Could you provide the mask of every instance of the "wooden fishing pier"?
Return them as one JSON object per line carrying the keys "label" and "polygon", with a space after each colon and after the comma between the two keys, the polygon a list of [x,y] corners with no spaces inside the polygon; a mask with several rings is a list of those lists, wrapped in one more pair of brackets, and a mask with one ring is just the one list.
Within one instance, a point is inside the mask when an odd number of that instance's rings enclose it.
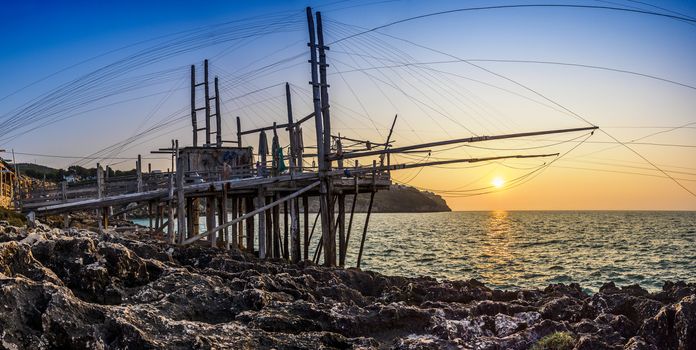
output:
{"label": "wooden fishing pier", "polygon": [[[364,247],[375,193],[390,188],[392,170],[456,163],[469,163],[508,158],[552,157],[559,154],[518,154],[492,157],[456,159],[404,164],[392,164],[390,155],[396,153],[427,152],[430,147],[571,132],[592,131],[598,127],[588,127],[488,136],[479,136],[395,147],[391,138],[396,116],[387,139],[374,141],[345,137],[332,131],[326,56],[328,49],[324,42],[321,13],[307,8],[313,111],[299,118],[293,112],[290,88],[286,82],[287,116],[276,116],[283,120],[254,130],[243,130],[240,117],[236,117],[236,139],[225,139],[222,130],[218,78],[209,79],[208,60],[203,61],[203,79],[196,79],[196,66],[191,66],[191,109],[192,143],[188,146],[181,146],[178,140],[172,140],[171,146],[151,152],[171,155],[171,168],[167,171],[144,170],[141,157],[136,161],[136,175],[113,177],[98,164],[94,180],[76,184],[61,183],[55,187],[29,191],[21,198],[21,210],[32,215],[65,215],[67,226],[70,212],[90,210],[99,213],[101,227],[108,227],[110,219],[134,210],[147,210],[152,233],[161,233],[169,243],[178,245],[203,244],[226,249],[241,249],[257,254],[259,258],[283,258],[295,262],[322,259],[325,266],[345,266],[347,250],[355,217],[356,200],[358,196],[370,196],[369,207],[360,237],[360,247],[356,261],[359,268]],[[304,146],[302,126],[315,128],[316,146]],[[314,256],[309,256],[311,238],[316,226],[321,235]],[[310,199],[319,201],[319,210],[314,225],[310,225]],[[243,135],[258,135],[258,144],[246,145],[241,140]],[[280,145],[279,133],[288,133],[289,145]],[[205,230],[201,230],[199,224],[200,217],[205,217]],[[203,98],[203,105],[197,105],[200,93]],[[351,203],[345,203],[348,195],[353,195]],[[313,166],[305,165],[311,158]]]}

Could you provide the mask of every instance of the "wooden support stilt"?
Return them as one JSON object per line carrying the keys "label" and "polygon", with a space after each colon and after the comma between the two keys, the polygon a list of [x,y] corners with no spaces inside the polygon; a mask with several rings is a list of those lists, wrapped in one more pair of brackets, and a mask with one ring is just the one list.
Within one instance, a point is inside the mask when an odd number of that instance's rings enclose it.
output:
{"label": "wooden support stilt", "polygon": [[[269,209],[278,205],[285,201],[295,198],[312,189],[318,186],[321,182],[317,181],[291,194],[266,205],[258,207],[258,208],[230,222],[224,225],[221,225],[211,230],[216,232],[226,227],[234,224],[242,220],[244,220],[254,215],[261,214]],[[190,238],[183,243],[185,244],[189,244],[209,234],[211,232],[205,232]],[[256,197],[258,203],[263,203],[263,194]],[[260,189],[259,192],[262,193],[263,189]]]}
{"label": "wooden support stilt", "polygon": [[338,196],[338,220],[339,256],[339,266],[343,267],[345,264],[346,239],[345,234],[345,196],[342,192]]}
{"label": "wooden support stilt", "polygon": [[[238,236],[241,232],[237,229],[241,226],[239,225],[232,225],[230,232],[231,233],[229,241],[229,245],[234,249],[239,249],[239,243]],[[239,204],[238,197],[233,197],[229,200],[231,201],[231,206],[230,211],[232,220],[236,219],[238,215],[238,206]],[[227,223],[227,220],[224,222]]]}
{"label": "wooden support stilt", "polygon": [[[61,197],[63,201],[63,202],[67,202],[67,182],[62,180],[61,185]],[[68,228],[69,226],[69,215],[70,214],[67,213],[63,214],[63,228]]]}
{"label": "wooden support stilt", "polygon": [[[274,257],[279,257],[283,256],[281,237],[280,218],[280,208],[281,207],[277,206],[272,209],[273,221],[273,245]],[[274,200],[280,199],[280,196],[277,192],[274,196]]]}
{"label": "wooden support stilt", "polygon": [[[321,216],[321,209],[319,209],[319,210],[315,216],[315,217],[311,230],[307,239],[308,245],[310,241],[311,242],[313,236],[317,225],[318,220]],[[321,243],[321,239],[320,237],[320,241]]]}
{"label": "wooden support stilt", "polygon": [[[246,220],[246,249],[250,252],[254,253],[254,229],[255,225],[254,220],[255,220],[253,215],[248,215],[255,210],[255,197],[245,197],[245,208],[246,214],[248,217]],[[240,216],[244,217],[245,215]]]}
{"label": "wooden support stilt", "polygon": [[148,203],[148,207],[149,229],[152,230],[158,226],[153,227],[153,202],[151,201],[149,202]]}
{"label": "wooden support stilt", "polygon": [[163,209],[159,202],[158,204],[157,202],[153,215],[154,215],[154,227],[158,227],[161,225],[163,217],[162,209],[163,211]]}
{"label": "wooden support stilt", "polygon": [[162,233],[165,227],[169,227],[170,223],[168,220],[161,224],[162,225],[161,225],[157,227],[153,228],[153,232],[151,233],[155,234]]}
{"label": "wooden support stilt", "polygon": [[[215,195],[208,195],[205,202],[206,208],[206,230],[209,231],[216,227],[215,208]],[[210,232],[208,236],[209,243],[212,247],[216,247],[216,232]]]}
{"label": "wooden support stilt", "polygon": [[102,220],[102,227],[104,228],[108,228],[109,222],[109,207],[103,207],[102,210],[101,214]]}
{"label": "wooden support stilt", "polygon": [[[274,242],[275,235],[274,234],[274,221],[273,208],[268,208],[270,209],[265,211],[266,223],[266,250],[267,256],[273,257],[277,257],[276,250],[274,249],[277,245],[277,242]],[[272,197],[265,196],[265,204],[266,206],[272,202]]]}
{"label": "wooden support stilt", "polygon": [[289,219],[288,221],[289,215],[289,202],[287,201],[283,203],[283,215],[284,219],[283,221],[284,225],[283,236],[283,248],[282,250],[284,259],[289,260]]}
{"label": "wooden support stilt", "polygon": [[[97,188],[97,197],[100,199],[104,197],[104,184],[103,171],[101,166],[98,162],[96,170],[97,172],[96,176]],[[105,228],[104,223],[104,211],[98,209],[97,214],[99,218],[98,223],[99,229]]]}
{"label": "wooden support stilt", "polygon": [[[190,197],[185,199],[187,224],[186,229],[186,233],[184,238],[189,238],[195,235],[194,232],[194,222],[193,217],[194,217],[193,213],[194,209],[194,198]],[[180,231],[181,233],[181,228]]]}
{"label": "wooden support stilt", "polygon": [[[174,227],[175,213],[176,209],[175,204],[179,202],[174,200],[174,195],[175,183],[174,174],[169,174],[169,184],[170,188],[169,195],[167,203],[168,220],[167,221],[167,234],[168,240],[170,244],[174,244],[176,242],[176,238],[177,234],[175,232]],[[163,221],[163,207],[158,206],[160,214],[158,215],[162,218],[159,220]],[[177,215],[182,216],[184,215],[183,210],[177,213]],[[182,232],[181,230],[178,231]]]}
{"label": "wooden support stilt", "polygon": [[291,217],[290,218],[290,260],[295,263],[299,262],[301,259],[301,246],[300,241],[299,218],[300,213],[299,204],[299,200],[296,198],[290,201],[290,208],[289,208]]}
{"label": "wooden support stilt", "polygon": [[[221,225],[227,223],[228,204],[227,193],[227,186],[223,184],[222,189],[222,193],[218,199],[218,223]],[[229,229],[225,228],[218,236],[218,243],[224,247],[225,249],[229,249],[230,245],[229,234]]]}
{"label": "wooden support stilt", "polygon": [[343,255],[345,259],[347,255],[347,250],[349,245],[352,226],[355,210],[356,205],[359,192],[358,180],[357,177],[354,177],[354,193],[352,202],[351,209],[346,237],[345,242]]}
{"label": "wooden support stilt", "polygon": [[304,231],[303,240],[303,254],[304,260],[308,260],[309,256],[309,211],[308,196],[302,196],[303,214]]}
{"label": "wooden support stilt", "polygon": [[[260,211],[258,217],[258,224],[259,258],[263,259],[266,258],[267,251],[266,248],[266,211]],[[259,189],[255,204],[256,208],[260,208],[265,207],[265,200],[264,196],[263,189]]]}
{"label": "wooden support stilt", "polygon": [[[195,216],[189,217],[186,214],[186,202],[184,190],[184,178],[187,167],[184,163],[184,159],[179,156],[179,152],[178,141],[175,142],[176,172],[177,208],[178,223],[177,221],[178,230],[177,234],[179,243],[183,242],[185,238],[188,226],[187,225],[187,221],[196,220]],[[171,231],[170,240],[174,240],[174,231],[172,226],[170,226]],[[192,229],[197,226],[197,221],[193,221],[191,227]],[[173,225],[173,216],[170,214],[170,223]],[[193,207],[195,202],[191,202],[191,207]],[[170,206],[171,210],[173,210],[173,206]]]}
{"label": "wooden support stilt", "polygon": [[362,256],[363,253],[367,230],[372,209],[373,201],[374,201],[375,191],[371,192],[369,204],[365,222],[363,229],[363,233],[362,236],[358,255],[357,259],[356,268],[360,268]]}

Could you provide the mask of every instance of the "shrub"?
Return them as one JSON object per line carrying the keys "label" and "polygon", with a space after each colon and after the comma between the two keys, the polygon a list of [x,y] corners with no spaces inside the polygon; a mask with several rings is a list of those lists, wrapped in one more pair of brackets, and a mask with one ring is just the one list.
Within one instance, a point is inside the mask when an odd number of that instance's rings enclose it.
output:
{"label": "shrub", "polygon": [[8,221],[9,224],[13,226],[24,226],[26,223],[26,218],[21,214],[15,212],[11,210],[0,207],[0,220],[4,221]]}
{"label": "shrub", "polygon": [[574,339],[569,333],[565,332],[555,332],[542,338],[530,349],[535,350],[569,350],[573,348],[574,344]]}

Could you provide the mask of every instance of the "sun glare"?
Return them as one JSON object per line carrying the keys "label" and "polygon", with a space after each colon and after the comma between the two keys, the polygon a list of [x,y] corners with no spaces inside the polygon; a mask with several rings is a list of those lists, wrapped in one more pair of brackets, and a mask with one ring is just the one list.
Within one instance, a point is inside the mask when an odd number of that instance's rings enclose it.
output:
{"label": "sun glare", "polygon": [[491,181],[492,185],[496,188],[502,188],[505,184],[505,180],[501,177],[496,177]]}

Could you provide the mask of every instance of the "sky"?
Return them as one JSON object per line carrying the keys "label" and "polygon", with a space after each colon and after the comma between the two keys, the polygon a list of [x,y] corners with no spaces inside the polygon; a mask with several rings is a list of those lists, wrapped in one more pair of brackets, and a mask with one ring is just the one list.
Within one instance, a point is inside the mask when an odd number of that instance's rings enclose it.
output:
{"label": "sky", "polygon": [[[393,137],[395,146],[456,138],[599,125],[595,134],[573,133],[436,148],[430,152],[394,155],[392,164],[494,156],[560,153],[555,157],[456,164],[392,172],[395,181],[438,193],[456,210],[696,210],[696,177],[696,21],[696,3],[689,1],[318,1],[211,1],[198,6],[186,1],[124,1],[4,2],[0,20],[0,76],[0,149],[15,150],[16,160],[64,168],[74,164],[91,167],[98,162],[120,169],[131,169],[139,153],[156,169],[168,169],[170,160],[149,151],[170,145],[173,138],[190,145],[190,65],[195,64],[200,79],[203,59],[210,59],[210,73],[220,79],[224,136],[234,139],[236,115],[241,117],[243,130],[287,121],[283,83],[291,83],[294,117],[312,112],[305,5],[322,12],[328,52],[332,131],[348,137],[384,142],[394,116],[398,115]],[[470,10],[477,7],[549,4],[618,7],[636,11],[572,7],[525,7]],[[306,146],[315,143],[310,124],[303,130]],[[257,136],[246,136],[243,143],[257,145]]]}

